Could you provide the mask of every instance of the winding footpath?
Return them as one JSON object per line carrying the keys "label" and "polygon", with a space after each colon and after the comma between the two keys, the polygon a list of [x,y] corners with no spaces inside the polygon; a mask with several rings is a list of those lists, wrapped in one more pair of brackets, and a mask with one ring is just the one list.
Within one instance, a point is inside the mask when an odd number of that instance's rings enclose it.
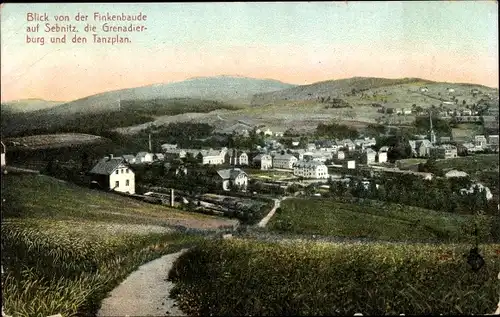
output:
{"label": "winding footpath", "polygon": [[270,211],[257,225],[257,227],[259,227],[264,228],[273,216],[278,208],[280,207],[281,201],[285,200],[286,199],[293,198],[291,197],[287,196],[285,197],[277,199],[274,199],[274,206]]}
{"label": "winding footpath", "polygon": [[173,287],[173,283],[166,280],[169,272],[177,258],[188,249],[184,249],[176,253],[169,254],[140,266],[137,270],[132,273],[103,300],[100,309],[97,314],[98,317],[113,316],[186,316],[183,312],[176,307],[174,300],[169,297],[171,291]]}

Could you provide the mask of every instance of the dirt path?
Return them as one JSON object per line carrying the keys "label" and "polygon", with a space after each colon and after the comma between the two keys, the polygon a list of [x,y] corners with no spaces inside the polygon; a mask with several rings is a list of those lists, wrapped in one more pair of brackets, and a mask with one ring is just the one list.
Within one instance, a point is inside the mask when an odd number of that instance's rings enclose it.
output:
{"label": "dirt path", "polygon": [[275,213],[276,211],[280,206],[281,201],[282,201],[291,197],[282,197],[284,198],[276,199],[274,201],[274,206],[271,210],[257,225],[257,226],[262,228],[266,226],[269,221]]}
{"label": "dirt path", "polygon": [[300,194],[303,194],[303,192],[297,192],[292,196],[288,196],[277,199],[274,199],[275,204],[273,208],[270,211],[257,225],[257,227],[259,227],[264,228],[273,216],[278,208],[280,207],[281,202],[287,199],[296,197]]}
{"label": "dirt path", "polygon": [[107,298],[103,300],[101,307],[97,314],[98,317],[105,316],[187,316],[175,306],[175,300],[168,298],[174,283],[166,281],[169,272],[174,262],[187,249],[184,249],[178,252],[166,255],[143,265],[137,270],[131,274],[118,286],[113,290]]}

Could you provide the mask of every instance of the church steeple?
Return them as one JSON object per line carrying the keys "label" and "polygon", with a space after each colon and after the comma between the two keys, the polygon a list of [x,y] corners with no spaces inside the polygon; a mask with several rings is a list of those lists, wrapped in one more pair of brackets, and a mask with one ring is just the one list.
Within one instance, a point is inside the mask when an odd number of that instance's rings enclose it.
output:
{"label": "church steeple", "polygon": [[436,135],[433,129],[432,118],[432,112],[433,111],[429,110],[430,129],[430,140],[431,144],[434,144],[436,141]]}

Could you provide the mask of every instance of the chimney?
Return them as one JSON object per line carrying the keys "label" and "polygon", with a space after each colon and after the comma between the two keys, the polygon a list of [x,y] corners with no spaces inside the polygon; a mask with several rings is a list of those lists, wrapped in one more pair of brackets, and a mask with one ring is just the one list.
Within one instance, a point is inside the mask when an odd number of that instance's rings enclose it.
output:
{"label": "chimney", "polygon": [[109,154],[108,156],[108,160],[114,159],[113,158],[113,154]]}
{"label": "chimney", "polygon": [[174,189],[171,189],[171,196],[170,203],[171,207],[174,207]]}
{"label": "chimney", "polygon": [[151,134],[149,134],[149,152],[152,153],[152,149],[151,138]]}

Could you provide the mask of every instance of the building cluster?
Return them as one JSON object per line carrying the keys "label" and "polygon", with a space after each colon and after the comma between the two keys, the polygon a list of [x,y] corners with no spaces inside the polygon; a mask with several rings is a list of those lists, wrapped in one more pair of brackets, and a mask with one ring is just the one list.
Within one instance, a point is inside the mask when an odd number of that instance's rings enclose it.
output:
{"label": "building cluster", "polygon": [[228,127],[221,129],[215,131],[216,133],[226,135],[236,135],[244,137],[249,137],[252,132],[254,132],[259,135],[267,136],[272,137],[283,137],[285,131],[282,129],[274,127],[270,127],[263,125],[255,125],[242,121],[238,121],[238,122]]}
{"label": "building cluster", "polygon": [[433,129],[432,121],[432,117],[430,117],[430,129],[428,137],[424,135],[418,136],[414,139],[408,141],[412,152],[412,157],[443,159],[447,159],[454,158],[458,156],[459,149],[468,153],[481,152],[490,149],[494,151],[498,151],[499,143],[499,135],[489,135],[487,139],[484,135],[476,135],[471,142],[452,142],[451,137],[440,137],[438,140]]}

